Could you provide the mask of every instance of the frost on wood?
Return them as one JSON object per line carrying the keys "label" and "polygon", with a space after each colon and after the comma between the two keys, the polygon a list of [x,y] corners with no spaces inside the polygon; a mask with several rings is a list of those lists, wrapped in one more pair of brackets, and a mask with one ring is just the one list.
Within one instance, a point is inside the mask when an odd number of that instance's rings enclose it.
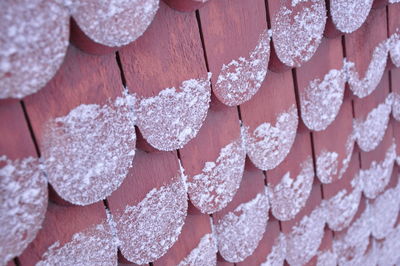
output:
{"label": "frost on wood", "polygon": [[0,6],[0,98],[21,98],[25,96],[36,92],[44,86],[55,74],[61,64],[66,53],[69,41],[69,15],[67,10],[60,5],[50,0],[22,0],[18,1],[8,0],[2,0]]}
{"label": "frost on wood", "polygon": [[325,149],[320,152],[317,157],[316,167],[317,169],[317,175],[322,184],[328,184],[333,182],[342,178],[347,169],[349,165],[354,146],[354,139],[353,134],[351,134],[347,139],[345,146],[346,152],[345,158],[341,161],[341,166],[339,166],[338,153],[333,151],[328,151]]}
{"label": "frost on wood", "polygon": [[347,33],[353,32],[359,28],[365,21],[370,11],[372,6],[373,0],[355,0],[351,1],[345,0],[330,0],[330,13],[332,17],[333,22],[336,28],[342,32]]}
{"label": "frost on wood", "polygon": [[265,122],[260,125],[250,134],[248,127],[245,127],[244,132],[247,153],[251,161],[261,170],[269,170],[274,168],[284,160],[288,154],[293,144],[296,135],[298,124],[297,108],[293,105],[285,112],[281,113],[277,116],[275,126],[274,126],[267,122]]}
{"label": "frost on wood", "polygon": [[383,76],[387,61],[389,41],[385,40],[376,47],[373,52],[371,60],[365,73],[364,78],[360,79],[360,73],[358,73],[355,67],[355,64],[351,62],[347,62],[346,67],[347,77],[350,89],[354,94],[360,98],[363,98],[371,94],[377,87]]}
{"label": "frost on wood", "polygon": [[210,102],[211,89],[209,80],[211,77],[211,72],[206,79],[192,79],[184,81],[178,91],[174,87],[162,90],[157,96],[148,98],[143,98],[139,100],[136,106],[136,111],[138,115],[137,124],[140,130],[147,142],[157,149],[167,151],[183,148],[182,147],[188,142],[196,136],[206,117]]}
{"label": "frost on wood", "polygon": [[274,47],[278,57],[283,63],[291,67],[299,67],[302,63],[306,62],[312,57],[319,45],[324,31],[326,20],[326,12],[325,1],[321,0],[309,0],[295,1],[294,4],[290,5],[288,0],[283,0],[278,12],[274,17],[272,21],[272,35]]}
{"label": "frost on wood", "polygon": [[240,262],[252,254],[257,247],[266,229],[268,218],[269,204],[267,192],[267,188],[264,191],[258,194],[255,198],[248,202],[240,204],[233,212],[230,212],[217,222],[215,227],[219,252],[226,261],[233,262]]}
{"label": "frost on wood", "polygon": [[307,263],[312,257],[316,255],[319,247],[322,241],[324,235],[325,217],[325,210],[322,208],[316,207],[309,216],[304,216],[300,222],[293,227],[291,232],[287,236],[287,253],[286,258],[287,262],[291,265],[303,265]]}
{"label": "frost on wood", "polygon": [[392,101],[393,99],[392,106],[392,114],[395,119],[400,122],[400,94],[398,93],[394,93],[394,92],[390,95],[392,95]]}
{"label": "frost on wood", "polygon": [[340,70],[332,69],[324,76],[323,80],[317,79],[311,81],[305,91],[300,94],[300,98],[301,114],[304,124],[311,130],[319,131],[324,130],[334,121],[341,107],[343,100],[346,78],[344,71]]}
{"label": "frost on wood", "polygon": [[338,265],[359,265],[355,262],[359,262],[367,249],[369,243],[370,229],[371,224],[370,219],[371,216],[368,204],[367,207],[358,219],[353,222],[348,228],[345,234],[336,237],[333,243],[333,251],[337,254],[338,258]]}
{"label": "frost on wood", "polygon": [[90,204],[103,199],[112,193],[121,184],[131,167],[135,152],[136,138],[134,126],[135,121],[133,113],[130,107],[134,105],[134,98],[128,95],[124,98],[117,98],[115,102],[102,106],[94,104],[77,106],[67,116],[55,118],[47,123],[45,133],[43,137],[43,154],[46,172],[50,183],[61,197],[75,204],[82,205]]}
{"label": "frost on wood", "polygon": [[380,253],[378,260],[378,264],[381,265],[399,265],[400,255],[399,251],[400,249],[400,225],[396,225],[398,226],[389,233],[389,234],[381,244],[379,249]]}
{"label": "frost on wood", "polygon": [[253,97],[259,89],[267,74],[268,64],[270,53],[270,38],[268,30],[265,30],[260,36],[257,45],[254,50],[250,53],[248,58],[240,57],[236,60],[232,60],[229,64],[223,65],[214,88],[214,92],[220,101],[227,105],[232,106],[241,104],[247,101]]}
{"label": "frost on wood", "polygon": [[336,195],[329,199],[323,201],[322,206],[326,211],[327,219],[327,223],[332,230],[336,231],[340,231],[344,229],[349,226],[358,209],[361,197],[361,187],[357,183],[361,182],[357,177],[352,180],[352,191],[348,192],[346,188],[339,191]]}
{"label": "frost on wood", "polygon": [[386,237],[393,229],[398,217],[400,209],[400,182],[396,188],[392,188],[387,190],[382,194],[378,196],[372,204],[371,208],[373,216],[371,217],[372,229],[372,235],[377,239],[382,239]]}
{"label": "frost on wood", "polygon": [[286,256],[286,239],[284,234],[280,233],[280,234],[275,240],[271,250],[267,257],[265,262],[262,263],[261,266],[280,266],[284,265],[284,261]]}
{"label": "frost on wood", "polygon": [[188,191],[191,202],[202,212],[210,214],[223,209],[232,199],[240,185],[243,175],[246,153],[243,141],[242,137],[222,148],[218,157],[215,162],[206,162],[203,169],[202,173],[196,175],[188,179]]}
{"label": "frost on wood", "polygon": [[389,48],[390,54],[391,59],[393,63],[396,67],[400,67],[400,34],[398,31],[392,35],[389,42],[390,44]]}
{"label": "frost on wood", "polygon": [[66,265],[97,265],[102,266],[117,265],[118,258],[117,257],[117,244],[108,225],[106,224],[99,224],[81,232],[74,234],[69,242],[61,246],[58,241],[51,245],[43,256],[41,261],[40,261],[35,265],[39,266]]}
{"label": "frost on wood", "polygon": [[336,266],[337,264],[337,255],[333,252],[329,250],[325,250],[327,251],[319,252],[318,254],[316,266]]}
{"label": "frost on wood", "polygon": [[41,226],[44,219],[47,206],[48,193],[46,180],[40,169],[37,159],[27,158],[20,160],[11,161],[4,156],[0,156],[0,222],[1,226],[0,235],[0,264],[5,265],[8,261],[21,254],[22,252],[35,237]]}
{"label": "frost on wood", "polygon": [[368,169],[361,169],[359,172],[359,176],[361,179],[364,194],[367,198],[374,199],[378,194],[382,192],[389,182],[392,174],[392,170],[396,159],[396,145],[393,138],[393,142],[386,152],[384,160],[380,162],[373,161]]}
{"label": "frost on wood", "polygon": [[[159,0],[79,0],[70,5],[71,12],[78,25],[86,35],[96,42],[108,46],[123,46],[135,40],[143,34],[152,21],[159,7]],[[68,0],[63,0],[68,2]]]}
{"label": "frost on wood", "polygon": [[282,178],[279,184],[269,187],[269,192],[272,214],[278,219],[282,221],[286,221],[294,218],[297,213],[305,206],[306,202],[309,197],[313,183],[314,175],[313,165],[311,157],[308,157],[305,161],[301,163],[301,170],[295,179],[291,178],[290,172],[287,172]]}
{"label": "frost on wood", "polygon": [[188,207],[186,189],[183,179],[180,178],[173,183],[160,188],[151,190],[141,202],[134,206],[127,206],[123,212],[115,217],[117,233],[120,243],[119,247],[124,257],[130,261],[140,265],[154,261],[164,255],[167,251],[177,240],[183,226],[186,216]]}
{"label": "frost on wood", "polygon": [[391,93],[386,99],[385,102],[380,104],[375,108],[370,111],[364,121],[360,119],[354,119],[353,124],[353,128],[354,136],[356,140],[358,145],[363,151],[368,152],[374,150],[379,144],[382,140],[386,131],[390,117],[390,115],[392,108],[392,104],[393,98]]}
{"label": "frost on wood", "polygon": [[188,266],[192,265],[201,266],[209,266],[216,265],[217,261],[217,251],[216,240],[214,234],[210,233],[205,235],[201,238],[200,242],[196,248],[191,251],[189,255],[182,260],[177,266]]}

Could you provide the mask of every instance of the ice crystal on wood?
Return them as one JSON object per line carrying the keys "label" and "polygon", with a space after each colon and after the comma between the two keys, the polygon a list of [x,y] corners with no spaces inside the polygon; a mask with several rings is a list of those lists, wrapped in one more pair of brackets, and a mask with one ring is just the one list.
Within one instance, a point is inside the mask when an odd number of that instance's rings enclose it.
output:
{"label": "ice crystal on wood", "polygon": [[44,86],[54,75],[63,61],[68,46],[69,28],[69,18],[68,10],[60,5],[51,0],[23,0],[19,1],[7,0],[2,0],[0,6],[0,98],[21,98],[25,96],[36,92]]}
{"label": "ice crystal on wood", "polygon": [[335,119],[342,105],[346,78],[345,72],[341,70],[331,69],[324,77],[322,81],[319,79],[312,80],[309,85],[300,96],[301,115],[305,124],[309,129],[317,131],[325,130]]}
{"label": "ice crystal on wood", "polygon": [[42,260],[35,265],[39,266],[68,265],[78,265],[82,266],[87,265],[97,265],[102,266],[117,265],[117,247],[110,230],[109,226],[105,224],[100,224],[73,235],[71,241],[61,246],[58,241],[51,245],[43,256]]}
{"label": "ice crystal on wood", "polygon": [[182,260],[177,266],[188,266],[192,265],[201,266],[209,266],[216,265],[217,261],[217,251],[216,240],[214,234],[210,233],[203,236],[200,241],[197,247],[191,251],[189,255]]}
{"label": "ice crystal on wood", "polygon": [[155,260],[164,255],[167,251],[177,240],[181,232],[187,212],[187,197],[184,180],[181,178],[173,183],[160,188],[151,190],[140,203],[134,206],[127,206],[122,214],[115,215],[117,234],[121,244],[120,249],[125,258],[137,264],[144,264]]}
{"label": "ice crystal on wood", "polygon": [[260,265],[264,266],[283,266],[286,255],[286,240],[285,235],[281,233],[275,240],[271,250],[266,259],[267,260]]}
{"label": "ice crystal on wood", "polygon": [[133,112],[131,109],[134,103],[134,99],[131,95],[124,98],[118,97],[115,102],[102,106],[94,104],[86,105],[81,105],[70,111],[68,115],[56,118],[48,122],[43,139],[43,156],[49,181],[60,196],[74,204],[85,205],[104,199],[120,186],[131,166],[135,152],[136,137],[134,126],[135,121]]}
{"label": "ice crystal on wood", "polygon": [[149,98],[142,98],[138,101],[136,109],[138,116],[137,124],[145,139],[154,147],[160,150],[170,151],[181,148],[188,142],[196,136],[206,117],[209,107],[211,91],[209,79],[212,77],[210,72],[207,79],[192,79],[184,81],[179,89],[169,88],[162,90],[157,96]]}
{"label": "ice crystal on wood", "polygon": [[30,157],[20,160],[11,161],[5,156],[0,156],[0,221],[1,225],[0,236],[0,264],[2,265],[16,256],[20,255],[22,252],[35,237],[40,228],[45,216],[47,205],[47,182],[39,166],[38,160]]}
{"label": "ice crystal on wood", "polygon": [[301,170],[295,179],[290,177],[291,173],[287,172],[282,178],[280,183],[272,187],[269,187],[269,193],[272,213],[278,220],[285,221],[295,218],[294,217],[305,205],[311,191],[314,175],[313,165],[311,157],[308,157],[305,161],[301,163]]}
{"label": "ice crystal on wood", "polygon": [[259,125],[251,134],[246,126],[244,133],[247,153],[252,162],[259,168],[262,170],[269,170],[274,168],[284,160],[288,154],[293,144],[296,135],[298,124],[297,108],[293,104],[287,111],[282,113],[277,116],[275,126],[272,125],[266,122]]}
{"label": "ice crystal on wood", "polygon": [[307,62],[312,57],[319,45],[324,31],[326,20],[326,12],[325,1],[319,0],[307,0],[297,1],[296,6],[291,6],[288,0],[285,0],[278,12],[272,21],[272,37],[275,50],[280,60],[285,64],[292,67],[299,67],[303,62]]}
{"label": "ice crystal on wood", "polygon": [[159,0],[77,0],[70,6],[73,17],[85,34],[96,42],[108,46],[123,46],[135,40],[143,34],[152,21],[158,9],[159,4]]}
{"label": "ice crystal on wood", "polygon": [[368,169],[360,169],[359,175],[361,179],[363,191],[365,196],[369,198],[374,198],[381,192],[382,192],[389,182],[396,157],[396,145],[393,138],[393,142],[386,152],[384,160],[380,162],[373,161]]}
{"label": "ice crystal on wood", "polygon": [[292,230],[287,236],[287,252],[286,259],[290,265],[303,265],[307,263],[312,257],[316,255],[324,234],[325,216],[325,210],[322,208],[316,207],[309,216],[304,216],[300,222],[292,228]]}
{"label": "ice crystal on wood", "polygon": [[349,86],[353,93],[360,98],[363,98],[371,94],[377,87],[383,76],[387,61],[389,41],[385,40],[376,47],[373,52],[371,60],[365,73],[364,78],[360,79],[360,75],[355,68],[355,64],[351,62],[347,62],[346,69]]}
{"label": "ice crystal on wood", "polygon": [[240,185],[242,178],[244,169],[246,153],[242,137],[222,148],[218,157],[215,162],[206,162],[203,169],[203,172],[188,179],[188,191],[191,202],[203,213],[213,213],[220,210],[226,206],[232,199]]}
{"label": "ice crystal on wood", "polygon": [[373,0],[355,0],[351,1],[345,0],[330,0],[330,13],[332,17],[333,22],[338,30],[345,33],[349,33],[353,32],[359,28],[365,21],[370,11],[372,6]]}
{"label": "ice crystal on wood", "polygon": [[254,50],[250,53],[248,58],[241,57],[237,60],[233,60],[227,65],[223,65],[214,88],[214,92],[218,98],[225,104],[231,106],[242,104],[252,98],[259,89],[267,73],[270,50],[270,38],[268,30],[265,30],[260,36],[258,43]]}
{"label": "ice crystal on wood", "polygon": [[215,228],[218,242],[218,249],[223,258],[230,262],[238,262],[242,261],[247,257],[251,255],[257,247],[266,229],[268,218],[269,204],[268,200],[267,189],[266,189],[249,202],[243,203],[236,208],[233,212],[230,212],[217,222]]}
{"label": "ice crystal on wood", "polygon": [[370,111],[364,121],[360,119],[355,119],[353,123],[354,135],[358,145],[363,151],[368,152],[374,150],[379,144],[382,140],[386,131],[390,117],[390,115],[392,108],[392,95],[389,95],[386,99],[384,103],[379,104],[377,107]]}

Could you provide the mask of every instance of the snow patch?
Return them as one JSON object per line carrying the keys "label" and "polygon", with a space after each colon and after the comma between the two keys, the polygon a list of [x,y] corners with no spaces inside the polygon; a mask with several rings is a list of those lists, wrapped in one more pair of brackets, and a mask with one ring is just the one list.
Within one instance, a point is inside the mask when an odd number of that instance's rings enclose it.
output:
{"label": "snow patch", "polygon": [[264,191],[258,194],[255,198],[248,202],[240,204],[233,212],[230,212],[217,222],[215,228],[217,237],[218,249],[224,259],[230,262],[240,262],[252,254],[257,247],[266,229],[268,219],[269,203],[268,201],[267,188]]}
{"label": "snow patch", "polygon": [[287,111],[279,114],[276,119],[275,127],[269,123],[265,122],[260,125],[251,133],[249,132],[249,128],[245,126],[244,129],[244,133],[247,153],[252,162],[261,170],[269,170],[274,168],[284,160],[288,154],[294,142],[296,135],[298,124],[297,108],[293,104]]}
{"label": "snow patch", "polygon": [[196,175],[188,179],[188,191],[191,202],[202,212],[210,214],[223,209],[232,199],[239,187],[242,179],[244,170],[246,153],[242,136],[240,138],[222,148],[218,157],[215,162],[206,162],[203,169],[202,173]]}
{"label": "snow patch", "polygon": [[0,235],[0,264],[5,265],[8,261],[21,254],[28,244],[33,241],[43,222],[46,213],[48,196],[47,186],[47,182],[40,168],[38,160],[30,157],[24,159],[12,161],[4,155],[0,157],[0,222],[1,226]]}
{"label": "snow patch", "polygon": [[314,177],[312,158],[309,156],[305,161],[301,163],[301,169],[297,177],[293,180],[290,176],[290,172],[287,172],[282,178],[280,183],[275,186],[269,186],[269,193],[272,213],[278,220],[285,221],[293,219],[298,212],[305,206],[306,202],[310,195]]}
{"label": "snow patch", "polygon": [[215,86],[214,91],[217,97],[225,104],[231,106],[239,105],[251,99],[259,89],[267,74],[268,64],[270,53],[270,36],[267,28],[260,36],[257,45],[254,50],[250,53],[248,58],[240,57],[236,60],[232,60],[228,65],[223,64]]}
{"label": "snow patch", "polygon": [[214,234],[210,233],[205,235],[201,238],[200,242],[196,248],[191,251],[189,255],[182,260],[177,266],[188,266],[192,265],[201,266],[207,266],[216,265],[217,261],[217,249],[216,240]]}
{"label": "snow patch", "polygon": [[154,261],[164,255],[167,251],[177,240],[185,221],[188,205],[185,185],[181,177],[180,179],[171,184],[163,186],[159,189],[153,188],[140,203],[134,206],[127,206],[122,214],[115,215],[115,218],[118,237],[121,242],[120,248],[121,252],[128,260],[137,264],[144,264]]}
{"label": "snow patch", "polygon": [[136,138],[134,125],[135,117],[131,109],[135,99],[128,94],[124,98],[119,97],[112,103],[101,106],[94,104],[87,105],[83,104],[75,108],[66,116],[53,119],[46,124],[42,149],[45,168],[49,181],[60,196],[66,200],[78,205],[86,205],[96,202],[105,198],[118,188],[126,176],[132,163],[135,152]]}
{"label": "snow patch", "polygon": [[192,79],[184,81],[178,91],[174,87],[162,90],[157,96],[148,98],[142,98],[137,102],[136,109],[138,118],[136,123],[144,137],[151,145],[157,149],[165,151],[170,151],[182,148],[188,142],[196,136],[202,125],[206,117],[209,108],[211,92],[210,82],[211,72],[206,79]]}
{"label": "snow patch", "polygon": [[334,24],[338,30],[344,33],[349,33],[353,32],[359,28],[365,21],[370,11],[372,6],[373,0],[354,0],[350,1],[346,0],[330,0],[330,12]]}
{"label": "snow patch", "polygon": [[262,266],[280,266],[284,265],[284,261],[286,256],[286,239],[284,234],[280,233],[280,235],[275,239],[274,244],[271,250],[266,259],[267,260],[260,265]]}

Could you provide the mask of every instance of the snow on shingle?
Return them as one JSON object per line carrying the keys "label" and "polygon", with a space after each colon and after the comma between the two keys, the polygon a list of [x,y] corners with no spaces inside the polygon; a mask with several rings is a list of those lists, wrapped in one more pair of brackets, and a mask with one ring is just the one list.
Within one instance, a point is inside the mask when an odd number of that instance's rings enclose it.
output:
{"label": "snow on shingle", "polygon": [[288,154],[294,142],[298,125],[298,119],[297,108],[293,104],[288,110],[277,115],[276,122],[274,126],[267,122],[260,124],[253,132],[249,132],[249,128],[245,126],[244,132],[245,136],[246,150],[249,157],[254,164],[261,170],[269,170],[274,168],[284,160]]}
{"label": "snow on shingle", "polygon": [[232,142],[221,149],[218,158],[214,161],[205,162],[202,173],[196,175],[188,178],[188,191],[191,202],[203,213],[213,213],[222,209],[232,200],[238,189],[242,180],[245,163],[246,152],[242,136],[240,138]]}
{"label": "snow on shingle", "polygon": [[326,12],[325,1],[319,0],[309,0],[295,1],[295,3],[290,4],[288,0],[280,1],[281,5],[279,10],[272,20],[272,37],[275,50],[279,59],[285,64],[291,67],[299,67],[303,63],[308,61],[313,56],[319,45],[324,31],[326,20]]}
{"label": "snow on shingle", "polygon": [[357,72],[356,65],[350,61],[346,63],[345,68],[350,89],[354,94],[360,98],[363,98],[369,95],[376,89],[382,78],[384,73],[387,61],[389,49],[389,41],[385,40],[378,45],[374,50],[372,54],[371,60],[363,78],[361,78],[359,73]]}
{"label": "snow on shingle", "polygon": [[342,105],[346,79],[346,75],[344,70],[331,69],[324,77],[323,80],[317,79],[310,81],[308,86],[303,93],[300,94],[300,98],[301,114],[304,124],[311,130],[319,131],[324,130],[332,123],[338,114],[341,106]]}
{"label": "snow on shingle", "polygon": [[122,213],[114,216],[116,224],[117,235],[120,242],[120,249],[124,257],[133,262],[139,264],[143,264],[154,261],[164,255],[172,246],[177,240],[185,221],[188,206],[185,182],[182,176],[172,183],[161,187],[152,189],[137,205],[131,206],[126,206]]}
{"label": "snow on shingle", "polygon": [[395,92],[393,92],[392,95],[392,114],[395,119],[400,122],[400,94]]}
{"label": "snow on shingle", "polygon": [[350,1],[346,0],[330,0],[330,13],[332,17],[333,22],[337,29],[345,33],[349,33],[353,32],[359,28],[365,21],[370,11],[372,6],[373,0],[354,0]]}
{"label": "snow on shingle", "polygon": [[383,138],[389,123],[390,115],[392,108],[393,96],[390,94],[385,100],[385,102],[381,103],[375,108],[370,111],[364,120],[358,119],[354,119],[353,125],[354,129],[354,136],[356,140],[358,145],[363,151],[368,152],[374,150],[379,144]]}
{"label": "snow on shingle", "polygon": [[46,130],[43,139],[42,151],[45,168],[49,181],[61,197],[75,204],[82,205],[87,205],[103,199],[109,195],[120,186],[132,164],[135,153],[136,138],[134,125],[135,119],[132,109],[135,99],[128,95],[124,98],[118,97],[114,103],[109,102],[107,105],[101,106],[94,104],[87,105],[83,104],[71,110],[69,114],[63,117],[59,117],[49,121],[46,126]]}
{"label": "snow on shingle", "polygon": [[325,209],[317,207],[308,216],[304,216],[292,229],[291,232],[286,235],[287,248],[286,261],[291,265],[303,265],[310,261],[311,258],[317,254],[317,251],[322,241],[324,234],[324,229],[326,216]]}
{"label": "snow on shingle", "polygon": [[318,266],[336,266],[337,264],[337,255],[333,252],[329,250],[324,250],[326,251],[320,252],[319,251],[318,256],[316,264]]}
{"label": "snow on shingle", "polygon": [[396,67],[400,67],[400,34],[397,30],[397,32],[393,34],[390,38],[390,44],[389,48],[390,56],[392,61]]}
{"label": "snow on shingle", "polygon": [[90,265],[108,266],[113,265],[117,265],[117,246],[108,224],[104,223],[105,224],[98,224],[73,235],[70,241],[62,245],[58,241],[52,244],[43,255],[42,260],[35,265],[39,266],[66,265],[75,265],[79,266]]}
{"label": "snow on shingle", "polygon": [[260,265],[265,266],[282,266],[284,262],[286,255],[286,239],[284,234],[280,233],[278,237],[275,239],[274,244],[270,252],[267,256],[265,261]]}
{"label": "snow on shingle", "polygon": [[398,187],[388,189],[382,194],[377,197],[371,205],[372,216],[371,219],[372,235],[377,239],[382,239],[386,237],[393,229],[397,221],[400,209],[400,181],[397,186]]}
{"label": "snow on shingle", "polygon": [[336,176],[335,180],[341,179],[344,175],[349,165],[351,157],[353,153],[354,145],[354,138],[353,134],[350,134],[347,139],[345,146],[345,150],[346,154],[340,164],[339,159],[338,161],[339,155],[336,151],[329,151],[325,149],[321,150],[321,151],[317,156],[316,163],[316,167],[317,175],[322,184],[326,184],[334,182],[334,177]]}
{"label": "snow on shingle", "polygon": [[391,146],[387,150],[385,156],[383,160],[379,162],[373,160],[368,169],[360,169],[359,176],[361,179],[363,191],[365,196],[372,199],[376,197],[379,193],[383,191],[388,184],[389,183],[396,157],[396,145],[393,138]]}
{"label": "snow on shingle", "polygon": [[38,160],[30,157],[24,159],[12,161],[5,156],[0,156],[0,222],[1,226],[0,235],[0,264],[2,265],[16,256],[20,255],[22,252],[35,237],[41,227],[46,213],[48,194],[46,180],[39,166]]}
{"label": "snow on shingle", "polygon": [[333,244],[333,251],[337,254],[338,258],[338,265],[357,265],[356,263],[360,261],[368,247],[369,243],[369,238],[371,230],[370,226],[371,224],[370,219],[371,215],[369,206],[367,206],[361,214],[361,216],[357,219],[350,225],[346,231],[335,237]]}
{"label": "snow on shingle", "polygon": [[83,32],[94,41],[101,44],[112,47],[125,45],[139,38],[145,31],[152,21],[159,7],[159,0],[78,0],[74,1],[66,0],[62,0],[70,9],[72,15]]}
{"label": "snow on shingle", "polygon": [[215,222],[215,232],[217,237],[218,249],[224,259],[230,262],[238,262],[242,261],[253,253],[262,238],[267,226],[269,206],[268,195],[268,190],[265,188],[262,192],[257,194],[257,196],[248,202],[243,203],[236,207],[234,211],[228,213],[220,219]]}
{"label": "snow on shingle", "polygon": [[352,220],[357,212],[361,198],[362,188],[359,184],[360,180],[356,176],[352,181],[352,190],[344,189],[340,190],[337,194],[330,198],[326,200],[324,200],[321,206],[326,209],[327,221],[329,228],[335,231],[340,231],[349,226]]}
{"label": "snow on shingle", "polygon": [[167,88],[161,91],[157,96],[148,98],[140,98],[137,103],[136,109],[137,115],[137,124],[145,139],[154,147],[160,150],[170,151],[181,148],[188,142],[196,136],[202,125],[206,117],[209,108],[211,92],[210,82],[211,74],[210,72],[207,78],[201,79],[192,79],[183,81],[181,86],[178,90],[174,88]]}
{"label": "snow on shingle", "polygon": [[209,266],[216,265],[217,261],[217,248],[215,236],[212,232],[203,236],[200,241],[196,248],[191,251],[189,255],[184,258],[177,266],[188,266],[192,265],[201,266]]}
{"label": "snow on shingle", "polygon": [[270,53],[270,32],[266,29],[261,33],[256,47],[249,54],[249,58],[240,57],[236,60],[233,60],[229,63],[223,65],[213,90],[216,96],[225,104],[231,106],[242,104],[252,98],[256,94],[265,78],[267,72]]}
{"label": "snow on shingle", "polygon": [[388,236],[385,239],[379,246],[380,254],[378,260],[379,265],[392,265],[399,264],[400,256],[399,249],[400,251],[400,223],[396,228],[392,230]]}
{"label": "snow on shingle", "polygon": [[293,219],[298,212],[305,206],[306,202],[310,195],[314,178],[314,173],[312,159],[310,156],[300,164],[301,169],[298,175],[294,178],[291,177],[290,171],[286,172],[279,183],[273,186],[269,184],[268,186],[272,213],[278,220],[285,221]]}
{"label": "snow on shingle", "polygon": [[69,15],[67,9],[51,0],[23,0],[19,1],[7,0],[2,0],[0,6],[0,98],[21,98],[25,96],[36,92],[44,86],[54,75],[63,61],[69,43],[68,39],[69,35]]}

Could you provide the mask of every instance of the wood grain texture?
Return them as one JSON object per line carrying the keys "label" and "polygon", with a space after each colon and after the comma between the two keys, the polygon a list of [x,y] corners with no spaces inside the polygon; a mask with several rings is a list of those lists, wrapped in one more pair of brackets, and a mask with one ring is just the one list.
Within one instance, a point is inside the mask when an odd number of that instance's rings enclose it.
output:
{"label": "wood grain texture", "polygon": [[181,13],[170,8],[162,2],[160,2],[160,7],[152,23],[143,35],[138,39],[120,50],[120,57],[129,91],[145,97],[151,97],[157,95],[162,89],[174,87],[177,88],[181,85],[182,81],[195,78],[205,78],[207,71],[202,49],[200,35],[198,29],[196,18],[194,13]]}

